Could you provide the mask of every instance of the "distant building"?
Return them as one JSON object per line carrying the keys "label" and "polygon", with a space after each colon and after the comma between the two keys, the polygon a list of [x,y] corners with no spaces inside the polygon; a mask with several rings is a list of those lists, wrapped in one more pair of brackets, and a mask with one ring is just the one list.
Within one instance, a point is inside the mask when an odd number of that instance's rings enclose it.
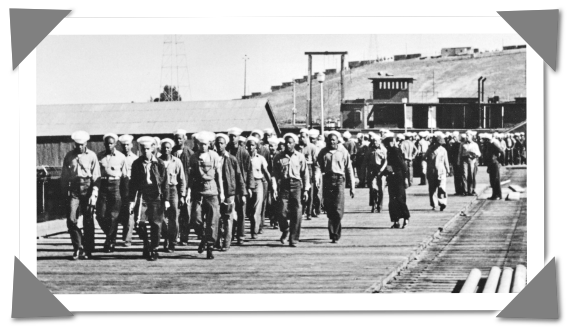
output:
{"label": "distant building", "polygon": [[273,92],[281,89],[283,87],[280,85],[274,85],[276,86],[271,86],[271,91]]}
{"label": "distant building", "polygon": [[413,59],[422,57],[421,56],[421,54],[419,53],[415,54],[411,54],[401,55],[394,55],[394,61],[399,61]]}
{"label": "distant building", "polygon": [[454,47],[452,48],[442,48],[441,51],[441,55],[442,57],[453,56],[466,55],[471,53],[471,47]]}

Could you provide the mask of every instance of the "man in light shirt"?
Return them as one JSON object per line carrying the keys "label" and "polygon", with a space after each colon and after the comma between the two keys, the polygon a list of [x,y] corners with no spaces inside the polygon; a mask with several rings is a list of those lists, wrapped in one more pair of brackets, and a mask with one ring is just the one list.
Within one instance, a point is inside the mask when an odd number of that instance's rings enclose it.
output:
{"label": "man in light shirt", "polygon": [[[84,131],[77,131],[70,136],[75,143],[74,149],[66,154],[63,163],[61,177],[61,182],[62,192],[66,193],[67,203],[67,225],[74,251],[71,259],[76,260],[80,258],[87,259],[91,258],[91,254],[94,250],[94,226],[93,213],[98,197],[98,189],[100,181],[100,166],[96,154],[87,148],[87,142],[90,138],[89,134]],[[78,226],[78,221],[79,211],[83,216],[83,232]]]}
{"label": "man in light shirt", "polygon": [[437,133],[433,138],[433,143],[429,148],[426,154],[427,166],[427,175],[430,203],[430,205],[434,211],[436,205],[434,197],[437,196],[437,201],[441,212],[447,207],[447,199],[446,184],[447,176],[450,172],[450,168],[447,151],[444,147],[445,141],[444,137],[442,133]]}
{"label": "man in light shirt", "polygon": [[342,137],[338,132],[334,131],[327,136],[327,147],[321,150],[317,158],[317,163],[316,172],[323,174],[323,181],[324,205],[328,218],[328,229],[330,238],[333,244],[338,242],[341,236],[342,227],[341,223],[344,213],[344,199],[345,175],[349,174],[350,195],[352,199],[354,196],[354,188],[355,182],[352,167],[351,158],[347,150],[341,148]]}
{"label": "man in light shirt", "polygon": [[418,152],[418,150],[413,141],[414,137],[411,133],[405,133],[404,135],[405,139],[402,142],[400,146],[407,168],[407,174],[405,175],[408,180],[408,185],[412,187],[413,179],[413,174],[412,163]]}
{"label": "man in light shirt", "polygon": [[284,134],[285,146],[285,150],[277,154],[273,161],[272,185],[274,189],[274,196],[278,201],[278,209],[277,213],[279,222],[279,226],[282,233],[280,240],[283,244],[289,233],[289,246],[296,247],[299,240],[299,234],[298,227],[300,226],[302,217],[302,200],[307,201],[310,182],[306,160],[303,154],[294,150],[298,140],[296,136],[291,133]]}
{"label": "man in light shirt", "polygon": [[478,159],[481,155],[481,153],[477,143],[473,140],[475,132],[471,131],[466,131],[466,139],[460,147],[458,158],[459,158],[458,163],[462,165],[462,170],[463,192],[465,196],[475,196],[476,176],[477,173]]}
{"label": "man in light shirt", "polygon": [[132,163],[139,157],[132,151],[133,145],[133,136],[126,134],[119,137],[119,141],[126,159],[127,177],[123,178],[121,184],[121,192],[122,204],[119,216],[119,223],[121,223],[123,227],[122,234],[123,246],[127,247],[131,247],[132,235],[135,225],[135,219],[136,213],[132,214],[129,213],[129,206],[128,191],[131,175]]}
{"label": "man in light shirt", "polygon": [[429,133],[425,131],[419,133],[420,138],[418,142],[417,143],[417,147],[418,151],[417,156],[419,159],[421,166],[421,178],[420,185],[426,185],[427,164],[425,159],[425,155],[427,151],[430,144],[428,140]]}
{"label": "man in light shirt", "polygon": [[104,247],[104,252],[113,252],[115,248],[116,237],[121,206],[121,198],[120,187],[122,179],[128,177],[126,161],[125,155],[116,149],[116,143],[119,137],[113,133],[108,133],[103,136],[105,150],[98,154],[98,159],[101,169],[101,180],[99,194],[96,207],[98,223],[106,236]]}
{"label": "man in light shirt", "polygon": [[165,223],[166,227],[164,247],[167,252],[174,252],[179,229],[178,224],[180,208],[186,205],[187,185],[183,165],[180,159],[172,155],[172,150],[175,145],[174,141],[168,138],[166,138],[161,141],[161,156],[159,157],[165,164],[167,176],[167,187],[170,207],[164,211]]}

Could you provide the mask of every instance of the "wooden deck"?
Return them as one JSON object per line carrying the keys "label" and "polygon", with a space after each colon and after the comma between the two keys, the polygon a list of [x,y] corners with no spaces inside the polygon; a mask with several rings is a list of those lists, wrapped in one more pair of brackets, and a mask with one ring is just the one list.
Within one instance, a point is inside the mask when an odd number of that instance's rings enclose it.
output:
{"label": "wooden deck", "polygon": [[[291,248],[279,242],[280,232],[276,229],[268,229],[255,240],[250,240],[241,246],[233,245],[229,252],[215,252],[215,260],[205,260],[205,254],[196,253],[198,241],[192,237],[191,247],[178,247],[175,253],[161,253],[158,262],[148,262],[141,257],[141,243],[136,236],[132,248],[118,247],[116,252],[111,254],[96,252],[92,261],[70,261],[71,245],[67,232],[38,240],[38,278],[53,292],[58,294],[77,293],[110,293],[115,294],[138,293],[362,293],[391,273],[435,233],[463,209],[478,201],[473,197],[450,196],[448,208],[443,212],[431,210],[427,195],[428,187],[416,184],[407,190],[408,205],[411,212],[411,223],[406,229],[392,230],[385,201],[385,210],[380,213],[370,213],[367,189],[357,189],[353,200],[346,193],[346,212],[343,222],[343,236],[338,244],[330,243],[327,230],[327,220],[325,216],[309,221],[303,220],[299,247]],[[478,173],[478,187],[483,189],[488,183],[486,169],[481,167]],[[100,249],[104,239],[103,234],[98,229],[96,241]],[[448,191],[453,193],[452,178],[448,178]],[[505,177],[515,171],[525,174],[525,170],[503,172]]]}

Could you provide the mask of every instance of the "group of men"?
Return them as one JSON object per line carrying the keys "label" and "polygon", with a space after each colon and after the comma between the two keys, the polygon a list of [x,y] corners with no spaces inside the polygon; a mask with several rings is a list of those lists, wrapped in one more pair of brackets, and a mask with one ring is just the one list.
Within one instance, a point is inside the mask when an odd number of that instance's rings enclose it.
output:
{"label": "group of men", "polygon": [[[158,259],[161,237],[165,251],[173,252],[177,246],[188,246],[189,233],[193,230],[200,241],[198,252],[206,251],[209,259],[214,258],[213,249],[227,251],[234,240],[239,245],[244,241],[246,219],[250,220],[250,234],[253,239],[263,232],[265,216],[270,217],[270,225],[281,230],[280,242],[295,247],[300,237],[302,214],[306,214],[308,219],[319,215],[323,207],[329,219],[329,237],[334,244],[341,238],[341,222],[344,210],[344,191],[347,174],[351,187],[351,197],[353,197],[353,175],[350,155],[342,145],[342,136],[337,132],[326,133],[326,139],[315,130],[302,130],[299,136],[289,133],[278,139],[272,129],[252,131],[248,137],[243,136],[240,128],[231,128],[225,133],[200,132],[192,135],[193,145],[192,149],[186,144],[187,132],[180,129],[174,132],[172,139],[144,136],[137,139],[139,154],[132,152],[134,136],[109,133],[103,136],[105,150],[97,154],[86,147],[90,137],[86,131],[73,132],[74,149],[64,157],[61,180],[62,189],[67,195],[67,224],[73,247],[72,259],[90,259],[95,249],[94,237],[95,219],[105,234],[104,252],[114,252],[117,241],[119,223],[123,226],[122,238],[124,247],[130,246],[134,232],[143,240],[143,256],[152,261]],[[83,215],[83,231],[78,223],[79,215]]]}

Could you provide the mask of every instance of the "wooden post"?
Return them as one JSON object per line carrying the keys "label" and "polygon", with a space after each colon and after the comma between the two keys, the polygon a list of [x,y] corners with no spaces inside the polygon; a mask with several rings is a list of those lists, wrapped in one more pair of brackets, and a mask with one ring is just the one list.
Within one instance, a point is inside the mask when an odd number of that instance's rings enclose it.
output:
{"label": "wooden post", "polygon": [[341,103],[343,102],[344,98],[344,78],[343,74],[344,64],[345,54],[342,54],[341,57],[341,61],[340,80],[340,93]]}
{"label": "wooden post", "polygon": [[307,124],[309,128],[312,128],[312,56],[310,53],[308,56],[308,85],[309,89],[308,102],[308,109]]}

